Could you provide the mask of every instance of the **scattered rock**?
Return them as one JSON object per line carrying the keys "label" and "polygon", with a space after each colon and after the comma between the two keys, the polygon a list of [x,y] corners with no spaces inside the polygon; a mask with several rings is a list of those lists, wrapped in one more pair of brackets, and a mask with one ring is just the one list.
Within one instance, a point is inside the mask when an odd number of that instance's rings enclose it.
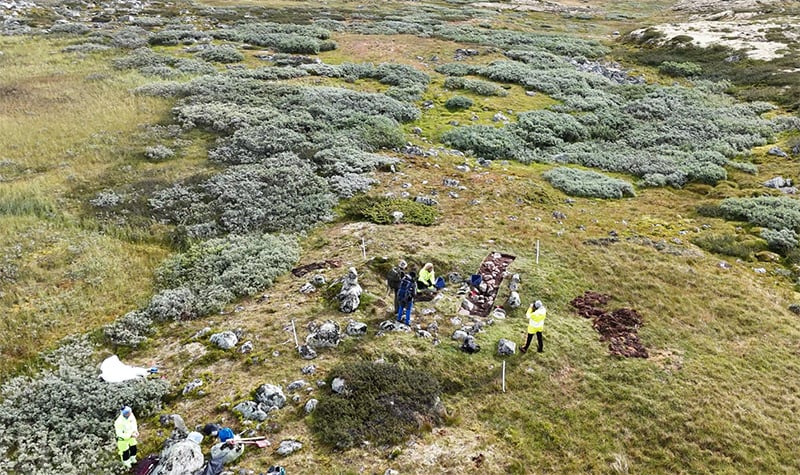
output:
{"label": "scattered rock", "polygon": [[789,305],[788,310],[797,315],[800,315],[800,304],[794,303]]}
{"label": "scattered rock", "polygon": [[765,262],[780,262],[781,256],[773,252],[767,251],[761,251],[757,253],[756,252],[755,256],[758,261]]}
{"label": "scattered rock", "polygon": [[204,327],[204,328],[195,333],[192,337],[192,339],[197,339],[201,338],[205,336],[212,331],[211,327]]}
{"label": "scattered rock", "polygon": [[324,323],[306,338],[306,343],[313,348],[330,348],[337,347],[342,338],[339,324],[335,321],[329,320]]}
{"label": "scattered rock", "polygon": [[269,384],[263,384],[256,390],[255,399],[256,401],[265,405],[269,408],[275,407],[279,409],[285,406],[286,400],[286,396],[284,395],[280,386]]}
{"label": "scattered rock", "polygon": [[210,337],[210,342],[223,350],[227,350],[235,347],[238,342],[238,338],[234,332],[230,331],[225,331],[220,333],[215,334]]}
{"label": "scattered rock", "polygon": [[507,300],[505,305],[513,309],[517,308],[521,306],[521,299],[519,293],[516,291],[512,291],[509,296]]}
{"label": "scattered rock", "polygon": [[412,129],[412,133],[419,136],[423,134],[423,130],[419,127],[415,127]]}
{"label": "scattered rock", "polygon": [[474,337],[468,336],[462,343],[460,349],[465,352],[471,354],[476,353],[480,351],[480,347],[477,343]]}
{"label": "scattered rock", "polygon": [[315,359],[317,355],[316,351],[308,345],[301,345],[298,349],[300,356],[304,359],[308,360]]}
{"label": "scattered rock", "polygon": [[393,218],[393,223],[396,224],[400,224],[402,221],[404,217],[404,213],[400,211],[393,211],[391,214]]}
{"label": "scattered rock", "polygon": [[492,119],[493,122],[508,122],[509,118],[500,112],[499,112],[495,114],[494,115]]}
{"label": "scattered rock", "polygon": [[531,97],[536,95],[537,93],[536,91],[526,90],[525,92],[526,96],[530,96]]}
{"label": "scattered rock", "polygon": [[418,196],[414,199],[417,203],[421,203],[430,206],[435,206],[439,204],[438,201],[433,198],[429,196]]}
{"label": "scattered rock", "polygon": [[307,385],[308,384],[306,381],[301,379],[302,380],[298,380],[294,381],[287,386],[287,391],[292,392],[301,389]]}
{"label": "scattered rock", "polygon": [[182,393],[184,395],[194,391],[203,385],[203,381],[199,379],[194,379],[194,380],[190,382],[183,388]]}
{"label": "scattered rock", "polygon": [[245,401],[234,406],[233,411],[242,415],[242,418],[246,420],[253,420],[261,422],[267,419],[268,416],[266,412],[260,409],[257,403],[253,401]]}
{"label": "scattered rock", "polygon": [[382,332],[410,332],[411,328],[403,323],[393,320],[385,320],[379,324],[379,327]]}
{"label": "scattered rock", "polygon": [[469,337],[468,333],[462,330],[457,330],[452,334],[451,338],[458,341],[463,343]]}
{"label": "scattered rock", "polygon": [[310,283],[305,283],[299,290],[299,292],[305,294],[309,294],[314,292],[317,290],[315,286],[311,283],[309,282]]}
{"label": "scattered rock", "polygon": [[505,339],[500,339],[498,345],[498,354],[501,356],[507,356],[514,355],[516,350],[516,343],[512,341]]}
{"label": "scattered rock", "polygon": [[301,449],[303,445],[299,442],[295,440],[284,440],[280,442],[279,446],[276,450],[276,454],[283,456],[287,456]]}
{"label": "scattered rock", "polygon": [[456,166],[455,169],[462,172],[468,172],[471,170],[469,166],[465,164],[461,164]]}
{"label": "scattered rock", "polygon": [[773,156],[784,158],[788,157],[788,156],[781,148],[777,146],[773,146],[768,150],[767,154]]}
{"label": "scattered rock", "polygon": [[766,274],[767,270],[764,268],[754,268],[754,272],[758,274]]}
{"label": "scattered rock", "polygon": [[336,377],[338,378],[334,378],[331,384],[331,390],[336,393],[341,394],[345,389],[345,380],[342,378]]}
{"label": "scattered rock", "polygon": [[367,335],[367,325],[364,323],[351,320],[348,324],[345,330],[345,333],[350,336],[359,337]]}
{"label": "scattered rock", "polygon": [[240,347],[239,351],[244,354],[252,352],[254,348],[252,341],[247,341]]}
{"label": "scattered rock", "polygon": [[443,180],[443,184],[444,186],[453,187],[458,187],[460,183],[459,180],[450,178],[444,178]]}
{"label": "scattered rock", "polygon": [[301,371],[302,371],[302,373],[306,375],[310,375],[315,373],[317,369],[315,365],[311,364],[311,365],[304,366]]}
{"label": "scattered rock", "polygon": [[358,283],[358,275],[355,268],[351,267],[348,273],[344,278],[342,288],[338,296],[340,304],[340,311],[347,313],[351,313],[357,309],[360,303],[360,296],[362,292],[362,288]]}
{"label": "scattered rock", "polygon": [[728,262],[724,261],[720,261],[717,266],[723,269],[730,269],[731,267],[731,266]]}
{"label": "scattered rock", "polygon": [[314,411],[318,403],[318,399],[311,399],[305,404],[304,409],[307,414],[309,414]]}
{"label": "scattered rock", "polygon": [[562,212],[560,211],[554,211],[552,214],[553,219],[562,220],[566,219],[567,216]]}

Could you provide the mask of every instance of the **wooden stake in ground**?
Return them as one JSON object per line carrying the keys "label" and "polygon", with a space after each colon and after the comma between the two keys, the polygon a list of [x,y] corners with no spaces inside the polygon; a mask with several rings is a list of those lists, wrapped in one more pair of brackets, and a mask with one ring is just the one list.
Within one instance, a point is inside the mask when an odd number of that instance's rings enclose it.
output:
{"label": "wooden stake in ground", "polygon": [[363,257],[366,261],[366,250],[365,241],[363,237],[362,238],[362,243],[361,245]]}

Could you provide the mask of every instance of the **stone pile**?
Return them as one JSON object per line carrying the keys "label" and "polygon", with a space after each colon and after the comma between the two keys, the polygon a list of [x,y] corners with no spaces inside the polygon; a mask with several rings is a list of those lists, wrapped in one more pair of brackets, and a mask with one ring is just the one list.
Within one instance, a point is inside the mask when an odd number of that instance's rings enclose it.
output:
{"label": "stone pile", "polygon": [[484,260],[479,269],[480,283],[472,288],[462,301],[460,313],[463,315],[470,315],[484,317],[488,315],[493,306],[504,275],[506,271],[515,258],[515,256],[495,252],[488,255]]}

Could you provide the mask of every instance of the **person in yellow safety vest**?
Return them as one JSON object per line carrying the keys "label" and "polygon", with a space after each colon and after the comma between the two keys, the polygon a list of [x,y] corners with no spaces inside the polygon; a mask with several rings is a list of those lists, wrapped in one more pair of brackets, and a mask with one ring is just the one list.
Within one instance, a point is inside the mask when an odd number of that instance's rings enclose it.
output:
{"label": "person in yellow safety vest", "polygon": [[425,264],[419,272],[417,288],[426,290],[430,289],[434,289],[436,280],[433,267],[433,264],[429,262]]}
{"label": "person in yellow safety vest", "polygon": [[546,317],[546,309],[541,301],[537,300],[529,306],[526,315],[528,318],[527,339],[525,345],[520,348],[521,353],[525,353],[531,343],[533,335],[536,334],[537,338],[538,347],[537,351],[540,353],[543,352],[543,338],[542,334],[544,326],[544,322]]}
{"label": "person in yellow safety vest", "polygon": [[124,406],[114,424],[117,441],[117,447],[123,464],[126,468],[130,468],[136,463],[137,445],[136,437],[139,436],[137,421],[130,407]]}

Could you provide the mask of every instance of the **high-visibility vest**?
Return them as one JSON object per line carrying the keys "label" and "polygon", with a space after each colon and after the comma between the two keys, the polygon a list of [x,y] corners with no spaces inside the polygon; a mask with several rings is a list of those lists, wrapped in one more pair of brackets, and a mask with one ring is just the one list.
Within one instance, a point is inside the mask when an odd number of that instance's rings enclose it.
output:
{"label": "high-visibility vest", "polygon": [[418,281],[424,284],[425,287],[429,287],[433,286],[435,282],[435,278],[434,271],[428,271],[424,268],[419,271]]}
{"label": "high-visibility vest", "polygon": [[546,308],[543,306],[534,311],[532,308],[529,308],[526,314],[529,320],[528,329],[527,328],[528,333],[533,333],[542,332],[544,327],[544,323],[546,316]]}
{"label": "high-visibility vest", "polygon": [[133,438],[133,434],[138,431],[138,427],[136,419],[134,415],[132,414],[127,418],[121,414],[120,414],[114,423],[116,435],[118,439],[128,439]]}

